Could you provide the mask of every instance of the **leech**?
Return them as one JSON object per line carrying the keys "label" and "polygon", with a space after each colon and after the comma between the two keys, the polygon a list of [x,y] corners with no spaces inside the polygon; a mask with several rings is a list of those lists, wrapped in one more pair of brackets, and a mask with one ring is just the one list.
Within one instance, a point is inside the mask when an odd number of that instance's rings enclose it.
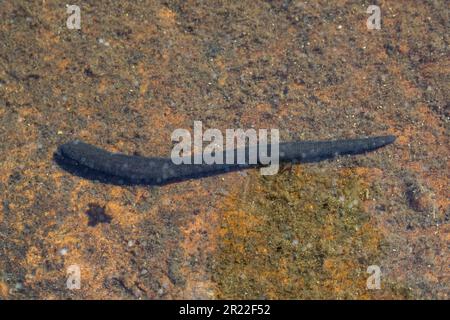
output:
{"label": "leech", "polygon": [[[57,155],[81,168],[85,168],[106,175],[121,179],[128,183],[137,184],[162,185],[167,183],[209,176],[253,167],[262,166],[261,160],[258,153],[257,164],[182,164],[176,165],[168,158],[134,156],[112,153],[77,140],[61,145],[58,149]],[[357,139],[326,141],[311,141],[289,142],[279,144],[279,163],[301,163],[316,162],[344,155],[354,155],[372,151],[387,145],[395,141],[395,136],[380,136]],[[250,149],[246,146],[245,150],[247,155]],[[234,149],[235,156],[239,149]],[[268,144],[268,153],[271,149]],[[236,163],[236,156],[234,158]]]}

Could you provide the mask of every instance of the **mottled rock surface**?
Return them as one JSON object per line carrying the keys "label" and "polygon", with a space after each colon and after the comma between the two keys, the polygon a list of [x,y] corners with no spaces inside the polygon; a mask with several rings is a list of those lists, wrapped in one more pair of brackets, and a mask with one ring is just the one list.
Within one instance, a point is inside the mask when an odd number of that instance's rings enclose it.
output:
{"label": "mottled rock surface", "polygon": [[[52,0],[39,1],[5,0],[0,5],[0,299],[58,299],[109,298],[134,299],[209,298],[449,298],[450,269],[449,148],[449,90],[448,9],[446,1],[375,1],[381,6],[382,30],[368,30],[366,26],[368,1],[128,1],[81,1],[81,30],[68,30],[65,2]],[[279,128],[282,140],[350,138],[355,136],[393,134],[398,137],[395,144],[368,155],[288,168],[275,177],[261,177],[256,169],[159,187],[110,185],[73,176],[56,165],[52,156],[59,144],[78,138],[106,149],[131,154],[168,156],[172,146],[170,135],[175,128],[191,129],[194,120],[202,121],[205,128]],[[381,266],[381,290],[366,290],[367,266]],[[67,289],[68,267],[75,265],[81,269],[81,289]]]}

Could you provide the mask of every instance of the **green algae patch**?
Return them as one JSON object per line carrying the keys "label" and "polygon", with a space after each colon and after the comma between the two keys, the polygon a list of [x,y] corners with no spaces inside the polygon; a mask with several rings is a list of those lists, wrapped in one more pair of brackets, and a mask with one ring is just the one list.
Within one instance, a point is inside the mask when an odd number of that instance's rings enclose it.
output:
{"label": "green algae patch", "polygon": [[229,197],[225,202],[220,232],[219,251],[214,264],[214,279],[218,286],[218,298],[259,299],[318,299],[329,298],[366,299],[373,297],[384,298],[405,297],[403,291],[391,283],[382,280],[382,290],[368,290],[366,286],[368,265],[380,265],[383,244],[381,234],[374,226],[369,215],[363,208],[371,187],[350,169],[304,169],[296,167],[273,176],[260,177],[256,173],[250,177],[251,183],[244,192]]}

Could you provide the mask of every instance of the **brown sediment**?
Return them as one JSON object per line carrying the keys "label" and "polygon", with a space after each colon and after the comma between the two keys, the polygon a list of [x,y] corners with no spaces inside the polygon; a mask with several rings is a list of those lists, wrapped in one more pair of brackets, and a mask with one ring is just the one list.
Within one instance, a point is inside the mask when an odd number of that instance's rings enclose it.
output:
{"label": "brown sediment", "polygon": [[[66,5],[54,0],[0,2],[0,298],[88,298],[155,299],[239,296],[239,281],[249,296],[292,297],[338,297],[449,298],[449,222],[448,47],[446,1],[378,1],[382,11],[382,30],[366,30],[367,8],[356,2],[225,1],[220,5],[179,1],[106,4],[103,0],[82,4],[82,31],[66,29]],[[74,138],[129,154],[170,155],[170,133],[176,128],[191,128],[194,120],[202,120],[205,128],[280,128],[281,140],[323,140],[390,133],[399,137],[394,146],[364,157],[302,167],[267,180],[250,171],[251,178],[236,173],[156,189],[112,186],[74,177],[59,169],[51,160],[57,146]],[[381,264],[384,278],[392,284],[379,292],[363,291],[366,264],[355,251],[338,257],[319,247],[332,238],[354,240]],[[310,241],[313,248],[295,263],[280,254],[297,252],[282,241],[282,253],[267,242],[272,231],[278,238],[284,217],[301,231],[311,224]],[[334,180],[339,182],[336,192],[350,191],[351,199],[360,200],[354,222],[339,219],[318,205],[321,199],[335,209],[339,208],[327,187]],[[89,227],[86,211],[92,202],[104,208],[112,223]],[[72,264],[81,266],[82,290],[66,289],[67,269]],[[274,206],[262,192],[275,182],[279,206]],[[300,221],[294,220],[286,200],[278,197],[293,197],[293,205],[305,214]],[[249,256],[262,263],[253,267],[266,277],[251,278]],[[275,252],[276,264],[264,263],[268,253]],[[315,210],[326,228],[319,228],[313,217]],[[259,244],[253,252],[247,252],[244,243]],[[237,266],[241,265],[247,280],[238,278]],[[251,205],[251,198],[259,199],[257,213]],[[302,291],[299,284],[310,284],[311,291]],[[359,270],[355,283],[347,280]],[[292,191],[291,181],[301,188]],[[316,274],[322,285],[313,284]],[[342,251],[350,248],[344,240]]]}
{"label": "brown sediment", "polygon": [[273,177],[262,178],[252,175],[252,191],[244,196],[238,193],[230,196],[224,201],[219,240],[219,250],[215,261],[214,278],[219,287],[218,297],[229,299],[334,299],[405,298],[409,297],[407,288],[395,283],[390,279],[383,278],[383,291],[367,290],[366,282],[369,275],[366,271],[369,265],[379,265],[383,260],[383,236],[365,207],[371,202],[368,195],[373,192],[371,185],[363,180],[355,170],[323,170],[295,167]]}

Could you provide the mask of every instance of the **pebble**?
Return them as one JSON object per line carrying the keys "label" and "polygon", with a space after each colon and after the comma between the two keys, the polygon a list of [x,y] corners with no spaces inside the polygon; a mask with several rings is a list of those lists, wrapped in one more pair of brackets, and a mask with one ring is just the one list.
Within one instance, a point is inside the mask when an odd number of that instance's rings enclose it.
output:
{"label": "pebble", "polygon": [[109,46],[110,45],[109,42],[105,41],[103,38],[99,38],[98,41],[99,43],[105,45],[105,46]]}

